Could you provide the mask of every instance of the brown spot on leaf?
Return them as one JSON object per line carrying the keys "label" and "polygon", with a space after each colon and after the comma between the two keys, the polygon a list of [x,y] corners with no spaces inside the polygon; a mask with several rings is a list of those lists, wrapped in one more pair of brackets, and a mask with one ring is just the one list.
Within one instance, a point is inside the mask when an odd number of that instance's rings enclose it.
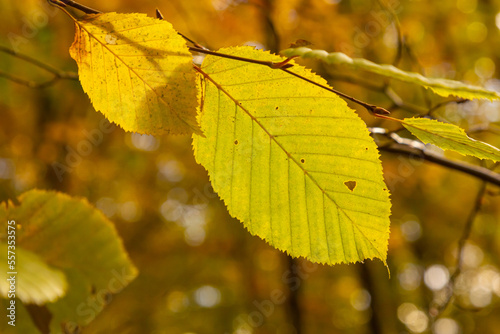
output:
{"label": "brown spot on leaf", "polygon": [[300,161],[302,162],[300,163],[305,163],[305,159],[302,158]]}
{"label": "brown spot on leaf", "polygon": [[354,190],[357,184],[357,182],[355,181],[345,181],[344,184],[351,192]]}
{"label": "brown spot on leaf", "polygon": [[234,142],[235,145],[238,145],[239,143],[238,139],[237,141],[236,139]]}

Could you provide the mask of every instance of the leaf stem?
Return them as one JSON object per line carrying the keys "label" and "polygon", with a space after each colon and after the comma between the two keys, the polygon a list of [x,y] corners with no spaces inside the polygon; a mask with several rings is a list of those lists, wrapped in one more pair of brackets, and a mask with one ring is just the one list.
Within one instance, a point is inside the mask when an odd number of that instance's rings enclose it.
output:
{"label": "leaf stem", "polygon": [[198,52],[200,53],[212,55],[224,58],[251,63],[261,65],[267,66],[271,68],[275,68],[275,63],[271,61],[264,61],[241,57],[225,54],[219,52],[213,51],[203,48],[192,46],[193,47],[188,47],[190,51]]}
{"label": "leaf stem", "polygon": [[[190,51],[236,60],[266,66],[275,69],[280,69],[292,75],[329,91],[337,95],[347,99],[364,107],[367,111],[376,116],[379,115],[387,115],[391,113],[383,108],[363,102],[353,97],[331,88],[308,79],[298,74],[292,72],[287,69],[294,65],[289,63],[295,56],[288,58],[281,62],[265,61],[229,55],[210,50],[193,41],[181,33],[178,32],[182,37],[194,45],[188,47]],[[48,1],[61,7],[68,6],[78,9],[88,14],[96,14],[101,12],[78,3],[72,0],[48,0]],[[163,16],[159,9],[156,9],[156,14],[157,18],[163,20]]]}
{"label": "leaf stem", "polygon": [[[191,43],[196,47],[204,50],[208,50],[207,48],[203,46],[179,32],[176,33],[186,40]],[[156,15],[157,19],[162,20],[164,20],[164,17],[160,10],[157,7],[156,9]]]}
{"label": "leaf stem", "polygon": [[98,14],[102,13],[102,12],[84,5],[83,5],[72,0],[47,0],[51,3],[57,6],[64,7],[69,6],[73,8],[77,9],[87,14]]}
{"label": "leaf stem", "polygon": [[[375,116],[379,117],[390,114],[390,112],[383,108],[378,106],[369,104],[334,89],[318,83],[302,76],[291,71],[285,68],[280,68],[285,72],[297,77],[310,83],[327,90],[336,94],[337,95],[347,99],[364,107],[368,111]],[[382,117],[385,118],[391,119],[393,118],[387,117]]]}
{"label": "leaf stem", "polygon": [[[192,51],[240,61],[266,66],[275,69],[280,69],[287,73],[319,87],[332,92],[337,95],[347,99],[362,106],[375,116],[381,116],[390,114],[391,113],[384,108],[369,104],[355,98],[346,94],[311,80],[303,76],[293,72],[288,69],[294,65],[289,63],[294,57],[290,57],[281,62],[264,61],[230,55],[197,47],[188,47],[190,51]],[[191,40],[187,39],[194,44]]]}

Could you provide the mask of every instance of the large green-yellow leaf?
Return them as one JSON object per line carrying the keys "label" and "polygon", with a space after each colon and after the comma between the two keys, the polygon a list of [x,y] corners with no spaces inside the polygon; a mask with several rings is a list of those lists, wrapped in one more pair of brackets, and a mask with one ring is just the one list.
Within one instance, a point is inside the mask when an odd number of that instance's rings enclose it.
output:
{"label": "large green-yellow leaf", "polygon": [[483,142],[468,137],[464,130],[453,124],[438,122],[440,121],[424,118],[407,118],[401,121],[404,126],[413,134],[418,138],[425,143],[431,143],[445,150],[452,150],[464,155],[474,156],[483,159],[490,159],[496,161],[500,161],[500,150],[493,146]]}
{"label": "large green-yellow leaf", "polygon": [[[283,71],[248,63],[209,56],[203,62],[202,69],[206,74],[203,87],[205,98],[199,121],[206,137],[194,135],[193,144],[196,159],[208,170],[214,188],[227,205],[229,213],[240,220],[251,233],[264,239],[275,247],[297,257],[301,256],[315,262],[332,264],[354,262],[377,257],[385,263],[388,243],[390,206],[389,195],[383,180],[382,169],[377,148],[362,120],[336,95],[293,76]],[[283,58],[248,47],[222,49],[222,53],[268,61],[282,61]],[[296,64],[291,70],[319,83],[326,84],[325,80]]]}
{"label": "large green-yellow leaf", "polygon": [[[43,304],[49,302],[53,302],[66,294],[67,283],[64,273],[60,270],[53,268],[48,265],[37,255],[20,247],[16,247],[11,254],[7,252],[7,243],[0,243],[0,269],[1,273],[0,288],[0,295],[7,299],[10,286],[10,281],[6,280],[17,276],[21,278],[17,281],[15,278],[12,282],[16,281],[16,295],[23,303],[34,304]],[[8,264],[8,254],[15,257],[15,266],[9,269]],[[8,274],[14,272],[17,274]]]}
{"label": "large green-yellow leaf", "polygon": [[183,38],[177,34],[170,23],[140,14],[128,14],[106,13],[105,14],[89,15],[76,22],[76,31],[75,40],[69,52],[78,64],[80,81],[84,90],[89,96],[95,109],[102,112],[109,120],[118,124],[125,130],[141,133],[156,134],[170,133],[179,134],[199,132],[199,127],[196,121],[196,110],[198,102],[195,75],[192,66],[192,57]]}
{"label": "large green-yellow leaf", "polygon": [[[123,290],[135,277],[137,272],[127,255],[112,223],[99,211],[92,207],[84,199],[76,199],[60,193],[35,190],[24,193],[18,199],[22,203],[18,206],[0,204],[0,220],[5,222],[14,220],[18,226],[16,237],[16,247],[25,250],[18,254],[18,261],[23,261],[25,251],[34,254],[47,266],[63,273],[67,282],[67,293],[55,302],[44,304],[53,316],[50,326],[54,333],[60,332],[62,323],[74,329],[74,325],[86,325],[94,318],[111,298],[113,294]],[[22,265],[19,265],[17,279],[19,286],[25,286],[38,277],[25,272],[21,274]]]}
{"label": "large green-yellow leaf", "polygon": [[467,99],[483,99],[496,100],[500,99],[500,95],[496,92],[481,87],[469,85],[462,82],[446,79],[428,78],[420,74],[401,70],[391,65],[380,65],[362,58],[351,58],[343,53],[339,52],[329,53],[323,50],[315,50],[305,47],[285,49],[281,53],[287,57],[298,56],[305,58],[311,58],[320,59],[331,65],[341,65],[346,66],[353,70],[362,70],[370,72],[390,78],[414,84],[420,85],[433,91],[437,94],[446,97],[452,95]]}

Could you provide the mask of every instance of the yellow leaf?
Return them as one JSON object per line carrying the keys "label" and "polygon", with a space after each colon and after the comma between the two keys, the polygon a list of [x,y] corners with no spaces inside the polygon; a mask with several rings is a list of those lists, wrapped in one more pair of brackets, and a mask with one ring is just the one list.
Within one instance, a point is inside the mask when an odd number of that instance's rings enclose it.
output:
{"label": "yellow leaf", "polygon": [[[313,262],[330,264],[355,262],[379,257],[386,265],[389,233],[390,200],[388,191],[383,179],[382,168],[377,148],[364,123],[342,99],[330,92],[284,72],[264,66],[211,56],[206,56],[201,69],[204,76],[204,104],[199,120],[206,137],[193,136],[193,146],[196,160],[207,169],[214,189],[225,203],[230,214],[241,221],[251,234],[259,236],[275,247],[295,257],[303,257]],[[259,60],[281,62],[284,58],[247,47],[223,48],[220,53]],[[290,71],[325,86],[326,81],[305,68],[295,64]]]}
{"label": "yellow leaf", "polygon": [[75,40],[70,50],[71,57],[78,63],[80,81],[84,90],[89,96],[95,109],[102,112],[110,121],[114,122],[127,131],[157,135],[166,133],[177,134],[200,132],[196,119],[196,110],[198,102],[198,87],[192,65],[192,57],[183,38],[177,34],[170,23],[140,14],[128,14],[107,13],[95,15],[88,15],[81,19],[75,21],[76,27]]}

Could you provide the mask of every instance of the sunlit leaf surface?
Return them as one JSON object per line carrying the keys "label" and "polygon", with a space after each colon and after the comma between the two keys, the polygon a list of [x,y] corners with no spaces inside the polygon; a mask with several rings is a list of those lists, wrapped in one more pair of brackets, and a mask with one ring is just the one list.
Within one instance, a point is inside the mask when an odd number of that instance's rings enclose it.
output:
{"label": "sunlit leaf surface", "polygon": [[[337,96],[280,70],[274,70],[264,66],[208,56],[201,67],[206,74],[204,87],[205,103],[199,119],[206,138],[195,135],[193,144],[197,161],[208,170],[214,188],[225,202],[231,215],[239,219],[252,234],[260,236],[272,245],[296,257],[302,256],[312,261],[331,264],[354,262],[376,257],[386,261],[390,208],[389,195],[384,183],[378,151],[362,120]],[[219,50],[223,53],[263,60],[280,61],[284,59],[246,46]],[[291,70],[312,80],[325,84],[324,80],[296,64]]]}
{"label": "sunlit leaf surface", "polygon": [[150,134],[161,134],[165,133],[180,134],[200,131],[196,122],[197,86],[192,66],[192,57],[183,38],[177,34],[170,23],[140,14],[128,14],[106,13],[107,14],[89,15],[76,22],[76,31],[75,40],[69,51],[78,64],[80,81],[84,90],[89,96],[95,109],[102,112],[109,120],[121,126],[124,130]]}

